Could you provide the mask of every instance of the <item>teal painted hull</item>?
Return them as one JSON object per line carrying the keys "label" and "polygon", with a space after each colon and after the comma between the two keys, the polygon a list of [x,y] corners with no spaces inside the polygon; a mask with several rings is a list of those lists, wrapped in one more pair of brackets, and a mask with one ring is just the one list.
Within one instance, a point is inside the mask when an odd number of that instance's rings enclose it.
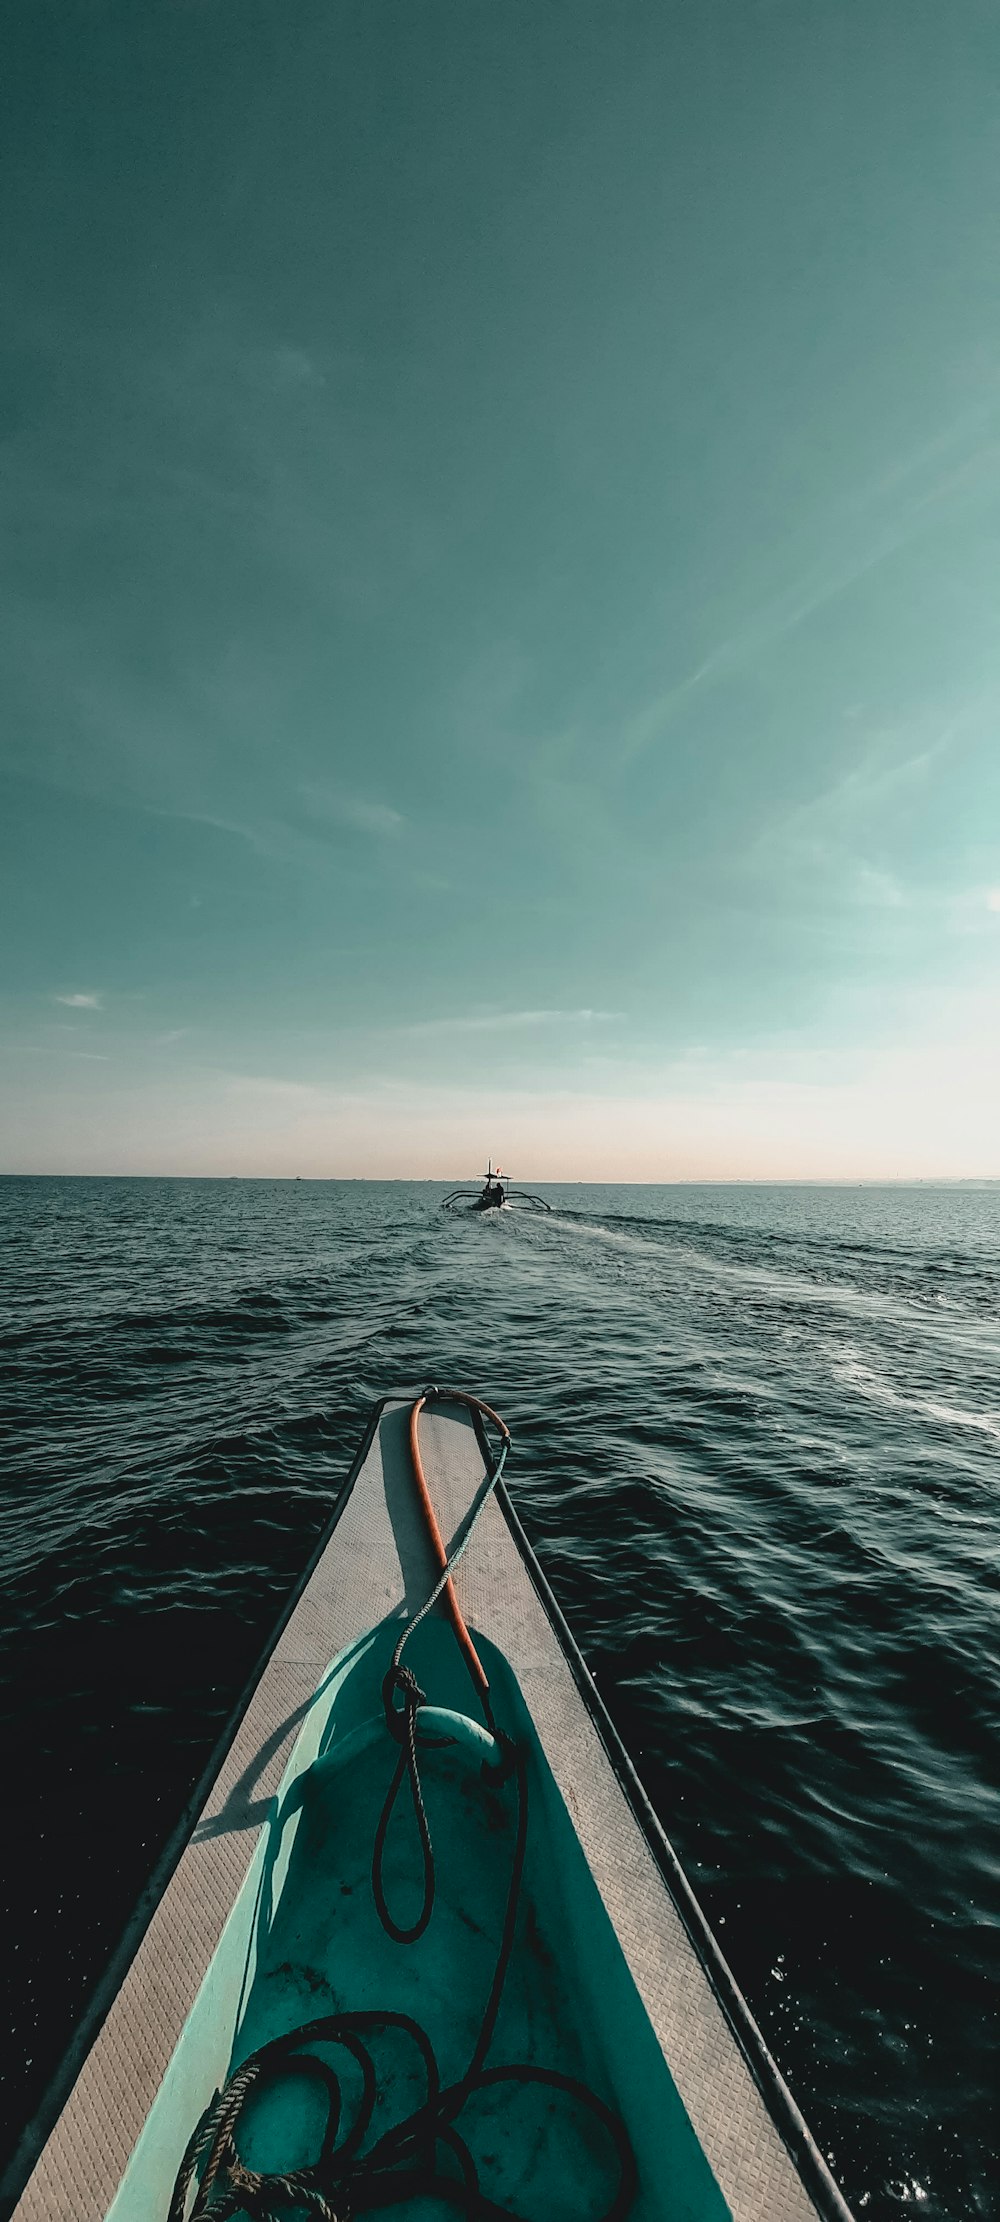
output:
{"label": "teal painted hull", "polygon": [[[459,2086],[476,2048],[499,1948],[514,1849],[516,1795],[483,1772],[482,1730],[470,1723],[469,1739],[420,1751],[420,1772],[435,1855],[436,1891],[429,1927],[413,1945],[393,1942],[378,1917],[372,1887],[373,1842],[396,1758],[379,1693],[398,1625],[391,1622],[334,1663],[299,1735],[279,1800],[112,2209],[113,2222],[146,2222],[164,2212],[163,2185],[172,2183],[192,2129],[220,2085],[257,2047],[325,2016],[396,2015],[415,2019],[429,2038],[443,2088]],[[729,2212],[684,2110],[513,1677],[499,1653],[480,1638],[499,1722],[527,1754],[528,1825],[524,1876],[514,1946],[485,2068],[535,2068],[580,2081],[622,2124],[638,2177],[627,2211],[639,2221],[722,2222]],[[621,2154],[603,2119],[561,2089],[517,2075],[475,2088],[452,2120],[474,2160],[482,2195],[514,2214],[549,2222],[601,2222],[621,2188]],[[306,2167],[320,2152],[328,2112],[326,2088],[291,2069],[249,2107],[238,2145],[248,2167],[266,2173]],[[389,2025],[369,2038],[380,2089],[367,2146],[422,2104],[425,2070],[411,2038]],[[389,1826],[384,1871],[385,1897],[402,1926],[416,1918],[421,1898],[421,1859],[410,1803],[400,1798]],[[432,1621],[414,1639],[414,1668],[432,1703],[465,1712],[470,1688],[449,1629]],[[345,2133],[361,2100],[361,2069],[322,2041],[317,2050],[343,2075]],[[417,2203],[427,2217],[453,2211],[445,2196],[430,2195]]]}

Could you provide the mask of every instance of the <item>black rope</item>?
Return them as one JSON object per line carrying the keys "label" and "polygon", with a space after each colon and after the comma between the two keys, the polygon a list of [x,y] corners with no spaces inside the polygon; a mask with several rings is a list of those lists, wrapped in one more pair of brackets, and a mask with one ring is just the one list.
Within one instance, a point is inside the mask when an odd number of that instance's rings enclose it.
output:
{"label": "black rope", "polygon": [[[392,1733],[398,1736],[402,1747],[376,1830],[372,1863],[372,1889],[379,1918],[388,1935],[399,1944],[415,1943],[426,1930],[433,1908],[436,1884],[433,1850],[420,1781],[416,1749],[416,1716],[425,1696],[410,1669],[394,1662],[383,1688],[387,1718]],[[404,1776],[408,1775],[423,1864],[423,1899],[416,1921],[406,1928],[396,1922],[386,1902],[383,1878],[384,1855],[389,1823]],[[398,1688],[405,1694],[402,1715],[393,1702],[392,1690]]]}
{"label": "black rope", "polygon": [[[456,2124],[473,2094],[502,2084],[535,2085],[561,2092],[605,2128],[617,2167],[617,2181],[609,2204],[593,2222],[624,2222],[636,2187],[635,2165],[626,2131],[618,2116],[580,2080],[527,2062],[485,2067],[514,1946],[527,1843],[528,1805],[525,1758],[521,1749],[509,1744],[509,1770],[517,1784],[515,1840],[503,1927],[491,1985],[469,2065],[459,2080],[443,2090],[430,2037],[412,2017],[389,2012],[322,2017],[260,2047],[241,2064],[194,2134],[179,2173],[167,2222],[226,2222],[239,2213],[254,2222],[290,2222],[289,2209],[332,2222],[432,2195],[441,2196],[473,2222],[530,2222],[492,2200],[481,2186],[475,2161]],[[327,2118],[317,2162],[284,2175],[256,2173],[242,2162],[234,2134],[248,2098],[289,2075],[311,2075],[327,2092]],[[360,2151],[375,2112],[379,2074],[367,2040],[372,2033],[391,2029],[404,2032],[414,2043],[423,2070],[424,2096],[410,2115],[383,2133],[366,2154]],[[362,2093],[351,2127],[342,2138],[343,2090],[337,2071],[307,2047],[319,2045],[343,2048],[361,2069]],[[391,1796],[411,1761],[420,1795],[415,1740],[406,1729]],[[375,1897],[387,1933],[408,1942],[411,1934],[394,1923]],[[189,2217],[186,2203],[198,2169],[201,2181]],[[429,1917],[426,1900],[416,1927],[422,1932]],[[419,1692],[406,1710],[417,1713]]]}

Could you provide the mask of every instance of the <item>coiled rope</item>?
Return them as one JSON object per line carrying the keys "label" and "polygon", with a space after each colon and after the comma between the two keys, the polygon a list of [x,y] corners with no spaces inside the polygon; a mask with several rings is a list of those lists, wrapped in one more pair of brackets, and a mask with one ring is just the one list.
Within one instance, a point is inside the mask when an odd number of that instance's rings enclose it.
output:
{"label": "coiled rope", "polygon": [[[480,2184],[475,2160],[457,2125],[471,2095],[502,2084],[537,2085],[562,2093],[606,2130],[617,2177],[610,2203],[592,2222],[624,2222],[636,2188],[635,2162],[623,2123],[582,2081],[530,2063],[486,2067],[514,1945],[527,1842],[528,1800],[525,1754],[494,1722],[488,1680],[462,1615],[451,1579],[481,1513],[500,1477],[511,1440],[507,1426],[491,1408],[465,1393],[427,1389],[410,1413],[410,1445],[415,1487],[440,1575],[430,1594],[400,1635],[382,1688],[389,1731],[401,1746],[373,1846],[372,1887],[379,1920],[393,1941],[409,1945],[424,1933],[434,1908],[435,1862],[419,1778],[419,1711],[426,1698],[401,1656],[409,1637],[443,1596],[462,1655],[500,1755],[486,1771],[498,1786],[514,1781],[515,1837],[502,1932],[490,1987],[470,2061],[459,2081],[443,2088],[429,2035],[411,2016],[387,2011],[324,2016],[270,2041],[248,2056],[216,2095],[189,2141],[173,2191],[167,2222],[226,2222],[239,2215],[251,2222],[292,2222],[297,2215],[332,2222],[419,2198],[438,2195],[475,2222],[530,2222],[490,2198]],[[448,1557],[420,1459],[418,1419],[427,1401],[441,1397],[464,1404],[499,1429],[501,1444]],[[285,2077],[310,2078],[326,2091],[327,2117],[316,2162],[284,2174],[262,2174],[245,2166],[236,2143],[236,2129],[249,2097]],[[406,1928],[394,1921],[385,1900],[381,1866],[389,1821],[404,1775],[409,1779],[424,1868],[423,1902],[416,1922]],[[368,2039],[391,2029],[410,2038],[423,2072],[424,2095],[417,2108],[362,2152],[379,2095],[378,2072]],[[340,2074],[314,2048],[345,2052],[361,2073],[361,2096],[351,2127],[340,2137],[344,2093]]]}

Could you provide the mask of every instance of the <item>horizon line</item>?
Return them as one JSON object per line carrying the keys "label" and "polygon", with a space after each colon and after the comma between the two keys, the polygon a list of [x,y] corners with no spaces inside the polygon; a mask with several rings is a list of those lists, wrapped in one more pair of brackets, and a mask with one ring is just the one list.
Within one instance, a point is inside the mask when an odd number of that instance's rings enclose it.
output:
{"label": "horizon line", "polygon": [[[661,1179],[584,1178],[518,1175],[540,1187],[817,1187],[960,1186],[1000,1184],[1000,1173],[975,1173],[881,1174],[786,1176],[667,1176]],[[0,1169],[0,1180],[147,1180],[268,1182],[278,1184],[451,1185],[455,1179],[475,1181],[481,1174],[452,1175],[241,1172],[225,1173],[197,1172],[80,1171]]]}

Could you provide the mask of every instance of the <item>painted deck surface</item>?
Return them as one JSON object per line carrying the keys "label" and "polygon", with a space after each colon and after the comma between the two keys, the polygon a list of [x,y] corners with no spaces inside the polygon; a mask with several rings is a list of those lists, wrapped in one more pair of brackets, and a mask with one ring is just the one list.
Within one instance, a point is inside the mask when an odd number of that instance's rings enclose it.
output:
{"label": "painted deck surface", "polygon": [[[433,1568],[414,1504],[407,1438],[407,1403],[384,1407],[365,1459],[312,1575],[273,1650],[200,1820],[15,2211],[17,2222],[78,2222],[107,2215],[246,1877],[294,1745],[331,1662],[385,1619],[414,1612],[432,1586]],[[817,2211],[800,2181],[621,1785],[498,1503],[488,1504],[456,1578],[468,1624],[504,1653],[681,2099],[734,2222],[807,2222]],[[460,1407],[427,1408],[420,1422],[424,1465],[446,1539],[455,1534],[485,1468],[475,1430]]]}

